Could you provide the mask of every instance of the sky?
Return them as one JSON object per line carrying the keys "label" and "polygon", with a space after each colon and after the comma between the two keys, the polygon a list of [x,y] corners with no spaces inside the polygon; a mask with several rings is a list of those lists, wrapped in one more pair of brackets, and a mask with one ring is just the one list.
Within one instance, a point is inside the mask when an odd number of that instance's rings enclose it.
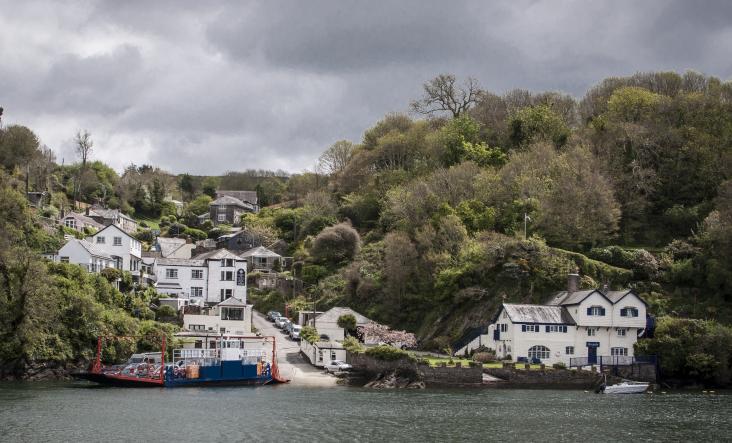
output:
{"label": "sky", "polygon": [[420,96],[422,83],[444,72],[477,79],[483,88],[499,94],[515,88],[562,91],[580,99],[586,90],[604,78],[654,70],[697,71],[726,80],[732,80],[732,1],[645,0],[581,1],[345,1],[134,1],[64,1],[0,0],[0,107],[4,107],[3,124],[23,124],[34,130],[42,142],[55,151],[58,162],[74,162],[73,138],[78,130],[89,130],[95,143],[92,158],[104,161],[119,171],[129,164],[153,164],[173,173],[214,174],[257,168],[295,172],[314,169],[319,155],[336,140],[360,141],[364,131],[389,112],[408,112],[410,101]]}

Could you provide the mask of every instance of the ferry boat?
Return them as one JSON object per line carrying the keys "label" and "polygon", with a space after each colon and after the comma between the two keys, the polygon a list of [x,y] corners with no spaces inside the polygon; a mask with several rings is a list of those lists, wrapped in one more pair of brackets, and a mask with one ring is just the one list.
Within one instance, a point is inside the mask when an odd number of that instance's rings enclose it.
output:
{"label": "ferry boat", "polygon": [[[89,370],[73,374],[77,378],[107,385],[141,387],[171,387],[227,385],[264,385],[278,383],[285,383],[289,381],[280,376],[277,366],[275,354],[275,337],[226,336],[214,340],[215,346],[206,349],[196,348],[187,348],[173,349],[171,362],[166,362],[165,336],[162,338],[161,351],[133,355],[125,364],[111,365],[103,365],[101,361],[103,338],[99,337],[96,358]],[[270,342],[272,346],[270,352],[266,347]]]}

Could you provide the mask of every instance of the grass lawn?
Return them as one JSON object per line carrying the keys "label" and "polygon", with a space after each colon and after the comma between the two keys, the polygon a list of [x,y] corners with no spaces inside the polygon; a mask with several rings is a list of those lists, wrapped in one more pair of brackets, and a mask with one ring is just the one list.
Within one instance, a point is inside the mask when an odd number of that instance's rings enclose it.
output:
{"label": "grass lawn", "polygon": [[139,223],[144,221],[148,226],[149,228],[154,229],[160,229],[159,225],[160,221],[160,218],[150,218],[139,216],[140,217],[136,216],[137,217],[134,217],[138,222]]}
{"label": "grass lawn", "polygon": [[[430,366],[434,367],[446,362],[447,366],[455,366],[455,363],[458,362],[463,366],[468,366],[472,360],[463,358],[453,358],[453,362],[451,365],[449,362],[449,358],[439,357],[426,357],[425,359],[429,362]],[[485,368],[501,368],[503,364],[502,362],[492,362],[490,363],[484,363],[483,366]],[[531,364],[529,370],[541,370],[541,365],[537,364]],[[522,363],[516,363],[516,369],[522,370],[525,369],[525,365]],[[551,366],[546,366],[545,369],[552,369]]]}

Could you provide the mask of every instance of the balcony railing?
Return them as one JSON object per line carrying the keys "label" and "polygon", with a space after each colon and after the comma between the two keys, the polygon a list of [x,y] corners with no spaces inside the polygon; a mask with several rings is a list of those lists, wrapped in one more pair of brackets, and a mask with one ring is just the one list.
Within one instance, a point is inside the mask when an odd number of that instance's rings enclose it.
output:
{"label": "balcony railing", "polygon": [[594,358],[594,362],[591,362],[589,357],[580,357],[570,358],[570,367],[581,367],[594,365],[603,366],[630,366],[636,364],[657,364],[657,358],[654,354],[649,356],[598,356]]}

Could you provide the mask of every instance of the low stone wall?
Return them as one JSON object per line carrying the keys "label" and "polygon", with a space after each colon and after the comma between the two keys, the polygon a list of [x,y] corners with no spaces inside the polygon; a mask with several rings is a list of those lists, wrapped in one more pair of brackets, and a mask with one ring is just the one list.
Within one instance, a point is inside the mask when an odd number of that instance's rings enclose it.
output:
{"label": "low stone wall", "polygon": [[391,373],[398,373],[404,375],[408,375],[415,380],[423,381],[427,387],[434,386],[467,386],[482,385],[483,365],[472,365],[468,367],[450,367],[444,366],[432,367],[427,364],[419,364],[415,361],[405,358],[393,361],[378,360],[364,354],[358,354],[348,353],[348,361],[353,367],[354,371],[369,379]]}
{"label": "low stone wall", "polygon": [[[491,384],[492,386],[506,388],[555,388],[578,389],[591,389],[596,387],[603,382],[603,376],[596,372],[580,370],[554,369],[534,370],[516,369],[509,366],[501,368],[485,368],[484,373],[503,380]],[[614,382],[610,376],[607,382]]]}

